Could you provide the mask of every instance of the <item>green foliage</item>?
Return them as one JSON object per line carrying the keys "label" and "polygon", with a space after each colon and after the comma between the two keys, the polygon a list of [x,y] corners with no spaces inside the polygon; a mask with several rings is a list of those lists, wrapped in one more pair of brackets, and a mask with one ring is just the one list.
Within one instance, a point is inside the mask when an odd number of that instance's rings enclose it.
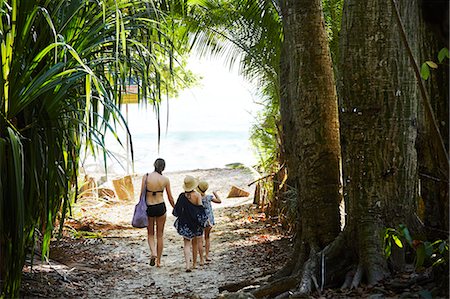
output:
{"label": "green foliage", "polygon": [[334,67],[336,69],[339,62],[339,32],[340,34],[342,16],[343,0],[322,0],[323,8],[323,12],[327,31],[330,48],[332,58]]}
{"label": "green foliage", "polygon": [[439,63],[443,63],[443,62],[445,58],[449,59],[450,57],[448,48],[444,48],[440,50],[438,54],[438,59]]}
{"label": "green foliage", "polygon": [[[428,80],[431,74],[431,70],[433,69],[437,69],[438,68],[438,64],[432,61],[425,61],[421,66],[420,73],[421,77],[425,80]],[[439,51],[439,52],[437,56],[438,58],[438,62],[439,64],[443,64],[445,59],[449,59],[450,57],[448,48],[444,48]]]}
{"label": "green foliage", "polygon": [[409,231],[405,227],[403,230],[400,226],[400,230],[398,230],[391,228],[387,228],[385,229],[384,240],[384,249],[385,257],[388,258],[390,257],[392,251],[392,247],[393,243],[400,248],[403,248],[403,244],[401,240],[405,235],[405,230],[407,232],[406,236],[408,236],[409,238],[405,238],[406,240],[410,240]]}
{"label": "green foliage", "polygon": [[[283,39],[282,26],[279,13],[280,9],[274,1],[248,0],[234,0],[230,1],[216,0],[203,0],[201,1],[188,1],[190,5],[186,17],[187,27],[187,33],[190,33],[194,49],[201,55],[208,55],[225,57],[230,66],[239,61],[240,71],[247,79],[256,83],[259,88],[260,92],[257,96],[263,111],[256,117],[251,139],[256,151],[260,158],[259,169],[262,173],[272,173],[279,169],[280,136],[279,119],[279,70],[281,47]],[[266,187],[270,193],[272,184],[268,183]]]}
{"label": "green foliage", "polygon": [[438,240],[434,242],[423,241],[425,242],[420,241],[415,245],[416,255],[416,268],[419,268],[423,266],[427,263],[431,264],[431,266],[435,266],[443,264],[444,265],[448,265],[448,253],[449,255],[448,246],[448,242],[444,240]]}
{"label": "green foliage", "polygon": [[404,241],[412,249],[415,251],[415,265],[416,269],[421,267],[427,264],[431,266],[444,265],[448,265],[448,241],[444,240],[437,240],[433,242],[416,240],[413,240],[407,228],[403,225],[399,225],[399,229],[387,228],[385,229],[384,240],[384,249],[386,258],[390,258],[393,243],[400,248],[404,248]]}
{"label": "green foliage", "polygon": [[102,232],[98,232],[82,231],[83,230],[79,231],[74,229],[70,229],[69,232],[71,236],[72,237],[76,239],[102,239],[103,237],[101,233]]}
{"label": "green foliage", "polygon": [[437,64],[431,61],[426,61],[426,62],[422,64],[420,72],[421,73],[421,77],[425,80],[426,80],[429,78],[430,74],[430,68],[434,69],[438,68]]}
{"label": "green foliage", "polygon": [[247,168],[244,164],[240,163],[230,163],[225,165],[227,168],[234,169],[247,169]]}

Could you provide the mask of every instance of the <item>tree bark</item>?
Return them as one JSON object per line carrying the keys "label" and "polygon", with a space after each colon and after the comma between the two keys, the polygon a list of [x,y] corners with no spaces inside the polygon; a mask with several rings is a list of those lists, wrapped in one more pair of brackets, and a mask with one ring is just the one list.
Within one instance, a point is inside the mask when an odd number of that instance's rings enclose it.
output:
{"label": "tree bark", "polygon": [[290,176],[295,179],[294,183],[298,189],[298,198],[302,221],[301,226],[305,240],[313,240],[322,248],[335,238],[339,231],[339,215],[338,204],[340,199],[339,166],[340,150],[336,92],[330,55],[327,42],[320,0],[304,0],[300,1],[282,1],[283,20],[285,30],[284,57],[282,65],[281,83],[282,90],[281,113],[286,144],[286,157]]}
{"label": "tree bark", "polygon": [[[281,76],[281,113],[285,137],[287,162],[291,182],[298,188],[300,216],[301,222],[293,258],[281,273],[291,278],[300,277],[297,295],[312,292],[312,277],[320,277],[326,281],[314,281],[315,286],[328,286],[344,282],[344,271],[348,272],[348,286],[355,287],[363,280],[372,285],[387,277],[389,273],[383,246],[384,228],[406,224],[413,232],[418,224],[415,216],[418,193],[418,165],[415,144],[417,135],[419,95],[416,79],[396,23],[393,6],[381,0],[367,2],[356,0],[345,1],[341,34],[341,59],[340,102],[344,176],[348,218],[344,231],[332,242],[332,238],[325,238],[323,231],[331,233],[330,227],[338,227],[338,196],[332,197],[333,209],[326,209],[325,190],[331,193],[330,189],[322,188],[320,193],[316,189],[338,172],[339,159],[333,160],[323,153],[331,153],[336,135],[327,135],[328,145],[324,145],[322,137],[318,132],[332,134],[331,123],[323,114],[330,107],[332,92],[325,77],[332,78],[332,73],[320,72],[325,69],[324,45],[318,30],[320,5],[314,1],[282,1],[282,8],[285,37],[282,59]],[[419,30],[418,23],[420,14],[418,0],[400,0],[399,8],[409,39],[413,39]],[[412,49],[415,56],[419,53],[418,43],[413,43]],[[322,221],[331,220],[334,225],[322,226]],[[317,161],[327,162],[327,167]]]}
{"label": "tree bark", "polygon": [[[383,253],[383,233],[385,227],[396,227],[400,224],[412,225],[418,191],[417,157],[415,147],[417,127],[418,92],[416,81],[395,21],[393,7],[384,1],[377,0],[368,2],[353,0],[347,0],[344,5],[341,44],[341,66],[342,78],[341,87],[342,105],[341,123],[343,146],[343,161],[345,188],[349,201],[349,225],[355,232],[360,265],[369,284],[374,284],[388,275],[387,266]],[[417,1],[398,1],[402,19],[410,37],[416,32],[419,12]],[[418,52],[417,45],[412,51]]]}
{"label": "tree bark", "polygon": [[[417,145],[418,152],[420,187],[420,194],[425,204],[425,214],[423,218],[426,227],[429,228],[428,239],[443,238],[448,237],[449,218],[448,195],[449,197],[448,181],[445,176],[449,173],[448,164],[439,163],[436,153],[439,145],[434,142],[431,136],[431,125],[429,120],[425,116],[422,105],[419,105],[419,125]],[[428,93],[447,152],[448,152],[449,136],[449,76],[448,59],[445,59],[444,65],[440,65],[436,70],[432,70],[430,78],[426,82],[427,89]],[[426,15],[432,10],[440,9],[439,5],[444,4],[430,2],[426,8],[421,7],[420,22],[420,30],[418,36],[417,41],[421,46],[421,51],[419,57],[419,64],[429,60],[438,63],[437,56],[440,50],[447,46],[445,41],[441,37],[440,32],[435,30],[437,24],[433,22],[427,21]],[[447,4],[447,16],[448,14],[448,2]],[[429,5],[437,5],[437,8],[432,6]]]}
{"label": "tree bark", "polygon": [[[320,0],[306,0],[296,1],[286,0],[281,2],[285,38],[282,51],[281,68],[281,113],[289,178],[288,183],[297,189],[300,223],[297,234],[297,246],[290,267],[292,275],[297,275],[299,271],[307,272],[304,262],[336,238],[340,230],[339,203],[341,199],[340,187],[340,145],[336,90],[331,59]],[[306,284],[308,289],[311,285],[311,277],[305,275],[302,285]]]}

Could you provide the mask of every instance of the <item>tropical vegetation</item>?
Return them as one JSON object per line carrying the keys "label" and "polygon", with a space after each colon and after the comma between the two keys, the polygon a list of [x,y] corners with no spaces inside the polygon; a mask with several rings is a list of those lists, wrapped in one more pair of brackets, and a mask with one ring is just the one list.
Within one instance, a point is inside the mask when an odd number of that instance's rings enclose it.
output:
{"label": "tropical vegetation", "polygon": [[139,98],[153,104],[157,111],[164,94],[174,92],[173,88],[183,83],[179,78],[190,78],[189,74],[178,71],[184,63],[183,49],[174,37],[177,33],[174,26],[169,22],[170,8],[165,1],[87,1],[81,0],[63,1],[1,0],[1,58],[2,64],[0,96],[0,276],[3,297],[17,297],[22,269],[27,254],[33,253],[37,245],[43,257],[47,256],[55,221],[59,217],[61,225],[78,191],[77,181],[81,148],[92,150],[96,154],[109,155],[103,145],[106,132],[114,132],[116,125],[127,127],[120,112],[121,94],[130,80],[138,78]]}
{"label": "tropical vegetation", "polygon": [[[402,244],[423,244],[421,251],[438,254],[440,264],[447,268],[448,236],[448,68],[436,68],[432,61],[437,57],[441,64],[448,55],[448,36],[442,35],[442,26],[429,21],[430,7],[415,1],[378,1],[335,0],[267,1],[263,0],[119,1],[11,1],[2,1],[1,77],[0,176],[0,245],[2,293],[7,296],[16,296],[26,252],[41,238],[43,255],[47,254],[56,217],[64,218],[72,197],[76,196],[79,154],[83,145],[94,150],[94,144],[102,146],[104,133],[120,123],[126,126],[119,112],[120,95],[128,80],[138,78],[140,97],[154,103],[157,112],[162,97],[178,86],[176,77],[189,84],[191,76],[176,66],[183,66],[184,54],[193,49],[200,53],[227,56],[229,63],[239,62],[241,73],[258,84],[262,110],[253,129],[253,142],[259,153],[260,188],[266,189],[269,214],[284,223],[296,236],[292,260],[273,277],[273,281],[252,292],[256,297],[273,296],[292,290],[304,295],[319,287],[316,277],[321,277],[321,287],[342,284],[346,287],[357,287],[363,280],[374,285],[405,265],[407,254],[389,255],[393,242],[404,253],[411,249]],[[423,83],[418,65],[428,61],[421,73],[429,79]],[[342,279],[349,273],[354,273],[345,283]]]}

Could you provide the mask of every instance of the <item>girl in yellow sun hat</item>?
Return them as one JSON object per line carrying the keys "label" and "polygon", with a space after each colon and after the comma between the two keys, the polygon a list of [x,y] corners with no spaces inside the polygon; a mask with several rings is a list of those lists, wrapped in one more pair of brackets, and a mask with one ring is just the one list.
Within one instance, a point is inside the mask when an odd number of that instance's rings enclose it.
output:
{"label": "girl in yellow sun hat", "polygon": [[[206,211],[206,215],[208,216],[208,226],[204,229],[205,247],[205,261],[210,261],[211,260],[209,256],[210,248],[210,235],[212,228],[215,223],[211,202],[217,203],[221,204],[221,200],[216,191],[213,191],[213,195],[207,195],[205,192],[208,190],[209,186],[208,182],[204,181],[200,181],[198,185],[197,189],[202,197],[202,203]],[[202,252],[200,252],[200,256],[202,256]]]}

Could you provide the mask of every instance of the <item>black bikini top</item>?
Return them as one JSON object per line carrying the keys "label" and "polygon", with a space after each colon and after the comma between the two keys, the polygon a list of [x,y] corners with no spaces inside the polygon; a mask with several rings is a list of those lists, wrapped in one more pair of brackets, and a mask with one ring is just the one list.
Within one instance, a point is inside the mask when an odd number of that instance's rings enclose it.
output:
{"label": "black bikini top", "polygon": [[[154,191],[148,190],[146,187],[146,192],[151,192],[154,197],[157,193],[163,193],[164,190],[158,191]],[[147,183],[148,174],[147,172],[146,181]]]}
{"label": "black bikini top", "polygon": [[146,189],[146,192],[152,192],[153,197],[154,196],[158,193],[163,193],[163,189],[162,191],[153,191]]}

